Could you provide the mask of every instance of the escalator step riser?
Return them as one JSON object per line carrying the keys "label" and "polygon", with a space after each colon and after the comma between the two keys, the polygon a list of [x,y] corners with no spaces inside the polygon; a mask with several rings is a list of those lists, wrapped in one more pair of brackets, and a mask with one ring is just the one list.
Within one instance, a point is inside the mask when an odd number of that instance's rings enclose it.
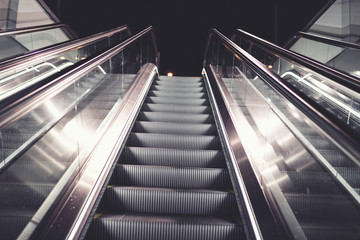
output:
{"label": "escalator step riser", "polygon": [[131,133],[128,142],[128,146],[144,147],[163,148],[188,149],[196,149],[217,150],[221,150],[221,145],[218,136],[185,135],[158,134],[138,133]]}
{"label": "escalator step riser", "polygon": [[135,132],[156,133],[173,134],[177,134],[200,135],[215,135],[217,134],[217,130],[215,125],[213,124],[183,124],[177,123],[155,122],[147,122],[141,121],[143,122],[136,122],[132,131]]}
{"label": "escalator step riser", "polygon": [[143,213],[166,214],[173,214],[222,216],[230,216],[236,213],[237,205],[234,195],[228,192],[208,190],[191,190],[177,189],[155,188],[125,187],[118,187],[114,186],[106,189],[104,199],[107,212],[128,212]]}
{"label": "escalator step riser", "polygon": [[167,122],[188,123],[214,123],[214,119],[212,115],[210,114],[190,114],[176,113],[152,112],[148,112],[144,111],[146,112],[140,112],[138,116],[138,120],[142,121],[146,121]]}
{"label": "escalator step riser", "polygon": [[182,98],[164,97],[147,97],[145,101],[146,103],[163,104],[168,104],[187,105],[191,105],[202,106],[209,105],[209,103],[207,99],[192,99]]}
{"label": "escalator step riser", "polygon": [[221,167],[226,167],[224,157],[222,151],[210,150],[192,150],[172,149],[150,148],[126,147],[125,148],[122,155],[122,159],[124,163],[144,165],[174,166],[185,167],[214,167],[212,168]]}
{"label": "escalator step riser", "polygon": [[175,92],[165,91],[156,91],[152,90],[150,91],[149,92],[149,96],[164,97],[182,98],[182,99],[186,98],[187,99],[201,99],[206,97],[206,94],[204,93],[191,93],[181,92],[181,93],[174,91]]}
{"label": "escalator step riser", "polygon": [[200,114],[211,113],[211,108],[208,106],[193,106],[185,105],[165,104],[157,104],[145,103],[142,108],[142,111],[162,112],[179,113],[187,113]]}
{"label": "escalator step riser", "polygon": [[174,82],[172,81],[185,83],[192,82],[202,82],[202,78],[200,77],[185,77],[187,78],[181,77],[176,77],[178,76],[170,77],[164,76],[160,76],[157,78],[161,81],[167,81]]}
{"label": "escalator step riser", "polygon": [[176,188],[199,189],[231,189],[231,184],[229,175],[226,169],[216,168],[185,168],[173,167],[151,166],[127,165],[118,165],[115,169],[111,184],[126,186],[160,187],[165,188]]}
{"label": "escalator step riser", "polygon": [[155,81],[154,84],[160,86],[175,88],[196,88],[203,87],[203,83],[201,82],[190,82],[183,84],[185,83],[181,83],[174,81],[175,82],[167,81],[163,81],[159,80],[161,81]]}
{"label": "escalator step riser", "polygon": [[159,85],[154,85],[150,88],[153,90],[164,91],[171,91],[182,92],[186,92],[199,93],[204,92],[204,88],[198,87],[200,88],[183,88],[171,87]]}
{"label": "escalator step riser", "polygon": [[94,221],[90,232],[88,233],[89,239],[119,239],[164,240],[214,240],[237,239],[243,239],[244,235],[242,226],[235,223],[213,223],[204,219],[185,221],[180,221],[176,218],[168,218],[163,221],[156,221],[160,217],[152,217],[149,221],[143,216],[133,219],[128,216],[119,216],[109,215],[107,216],[102,216]]}

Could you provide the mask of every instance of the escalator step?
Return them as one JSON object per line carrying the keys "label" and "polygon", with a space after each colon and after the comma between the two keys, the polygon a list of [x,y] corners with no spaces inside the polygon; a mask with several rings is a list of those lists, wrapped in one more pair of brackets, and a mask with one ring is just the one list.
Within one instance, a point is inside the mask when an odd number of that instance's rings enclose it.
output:
{"label": "escalator step", "polygon": [[218,168],[200,168],[178,167],[139,165],[126,165],[120,164],[116,166],[112,180],[113,184],[125,186],[161,187],[162,188],[177,188],[200,189],[231,189],[231,184],[228,172],[226,169]]}
{"label": "escalator step", "polygon": [[191,123],[213,123],[214,119],[212,115],[210,114],[197,114],[185,113],[155,112],[140,112],[138,116],[138,119],[142,121],[147,121],[168,122],[172,122]]}
{"label": "escalator step", "polygon": [[171,86],[157,85],[153,85],[151,88],[152,90],[167,91],[188,92],[197,93],[204,92],[204,88],[203,87],[189,88],[178,88],[175,86]]}
{"label": "escalator step", "polygon": [[183,82],[171,81],[164,81],[158,80],[153,83],[156,85],[167,87],[186,88],[196,88],[204,86],[202,82],[188,82],[184,84]]}
{"label": "escalator step", "polygon": [[54,186],[54,184],[46,183],[14,183],[6,182],[0,184],[0,206],[3,208],[12,207],[16,207],[20,206],[23,208],[38,208],[42,204],[45,199],[50,193]]}
{"label": "escalator step", "polygon": [[180,123],[158,122],[153,122],[139,121],[137,122],[136,122],[132,131],[135,132],[157,133],[178,134],[201,135],[213,135],[217,134],[217,130],[215,124],[198,124]]}
{"label": "escalator step", "polygon": [[241,224],[232,218],[222,218],[194,216],[160,216],[148,215],[124,214],[122,215],[102,215],[94,220],[92,227],[87,236],[91,239],[131,239],[154,240],[209,240],[242,239],[244,236],[244,231]]}
{"label": "escalator step", "polygon": [[164,97],[182,98],[193,99],[200,99],[205,97],[207,95],[203,92],[204,93],[198,93],[180,92],[180,93],[176,91],[160,91],[153,90],[149,91],[149,96]]}
{"label": "escalator step", "polygon": [[224,157],[222,151],[214,150],[195,150],[175,149],[153,148],[129,147],[125,147],[122,156],[125,163],[133,164],[146,165],[174,166],[185,167],[210,167],[214,168],[219,167],[226,167]]}
{"label": "escalator step", "polygon": [[211,109],[210,106],[191,106],[187,105],[167,104],[158,104],[144,103],[142,109],[142,111],[164,112],[181,113],[193,113],[198,114],[211,113]]}
{"label": "escalator step", "polygon": [[127,212],[150,213],[161,214],[202,215],[223,216],[236,214],[237,208],[236,202],[234,194],[226,191],[195,189],[182,189],[160,188],[128,187],[111,186],[106,189],[104,197],[104,201],[105,211],[116,212]]}
{"label": "escalator step", "polygon": [[147,97],[145,101],[147,103],[164,104],[168,104],[187,105],[195,105],[200,106],[207,105],[209,104],[208,100],[204,98],[202,99],[196,99],[182,98],[176,97],[178,98],[168,97],[155,97],[149,96],[151,97]]}
{"label": "escalator step", "polygon": [[178,77],[174,76],[176,77],[159,76],[158,79],[162,81],[171,81],[171,82],[173,81],[181,83],[196,82],[202,82],[202,78],[200,77]]}
{"label": "escalator step", "polygon": [[128,145],[131,146],[143,147],[164,148],[187,149],[193,149],[220,150],[221,148],[219,137],[215,136],[191,135],[162,134],[142,133],[131,133],[128,140]]}
{"label": "escalator step", "polygon": [[0,175],[0,182],[5,181],[16,181],[45,182],[49,182],[54,183],[59,180],[65,171],[70,165],[70,162],[58,162],[42,161],[20,160],[22,161],[17,161],[6,171]]}

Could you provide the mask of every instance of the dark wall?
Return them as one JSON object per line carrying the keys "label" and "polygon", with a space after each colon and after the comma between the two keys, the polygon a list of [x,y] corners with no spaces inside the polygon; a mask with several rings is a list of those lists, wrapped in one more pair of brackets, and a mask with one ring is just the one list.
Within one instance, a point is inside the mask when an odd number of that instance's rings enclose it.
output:
{"label": "dark wall", "polygon": [[229,37],[235,28],[240,28],[273,42],[284,44],[292,34],[302,29],[315,15],[328,0],[218,0],[214,1],[194,0],[169,0],[165,1],[133,0],[126,1],[118,0],[46,0],[49,5],[64,23],[68,24],[81,36],[87,35],[126,24],[130,26],[134,34],[150,25],[154,26],[161,55],[160,69],[162,74],[172,70],[176,75],[200,75],[204,50],[209,28],[215,27]]}

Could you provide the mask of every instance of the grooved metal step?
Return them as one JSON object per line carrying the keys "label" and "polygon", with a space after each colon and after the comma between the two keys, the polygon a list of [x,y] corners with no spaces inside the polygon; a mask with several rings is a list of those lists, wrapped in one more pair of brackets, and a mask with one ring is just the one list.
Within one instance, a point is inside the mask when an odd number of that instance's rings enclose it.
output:
{"label": "grooved metal step", "polygon": [[128,145],[131,146],[143,147],[164,148],[187,149],[197,149],[216,150],[221,149],[220,141],[217,136],[190,135],[161,134],[141,133],[131,133],[128,140]]}
{"label": "grooved metal step", "polygon": [[168,91],[189,92],[204,92],[204,89],[202,87],[190,88],[178,88],[175,86],[170,86],[158,85],[154,85],[150,88],[153,90]]}
{"label": "grooved metal step", "polygon": [[202,99],[196,99],[182,98],[176,97],[178,98],[170,97],[156,97],[150,96],[146,98],[145,102],[148,103],[170,104],[183,105],[197,105],[199,106],[208,105],[208,100],[204,98]]}
{"label": "grooved metal step", "polygon": [[124,186],[137,186],[150,187],[173,188],[203,189],[231,189],[231,184],[228,172],[226,169],[218,168],[200,168],[160,166],[149,166],[120,164],[116,166],[112,180],[112,184]]}
{"label": "grooved metal step", "polygon": [[149,96],[166,97],[181,98],[185,98],[198,99],[203,98],[206,96],[205,92],[195,93],[184,92],[170,91],[160,91],[153,90],[149,91]]}
{"label": "grooved metal step", "polygon": [[208,106],[194,106],[188,105],[168,104],[160,104],[144,103],[143,108],[142,106],[142,111],[164,112],[183,113],[193,113],[198,114],[211,113],[211,108]]}
{"label": "grooved metal step", "polygon": [[171,81],[163,81],[159,80],[154,82],[155,85],[164,86],[180,88],[196,88],[204,86],[202,82],[187,82],[185,85],[183,82]]}
{"label": "grooved metal step", "polygon": [[116,212],[137,212],[161,214],[201,215],[222,216],[230,215],[237,210],[236,200],[233,193],[225,191],[194,189],[183,189],[136,187],[111,186],[106,189],[104,197],[105,211]]}
{"label": "grooved metal step", "polygon": [[226,167],[222,151],[216,150],[203,150],[177,149],[155,148],[133,147],[126,147],[123,151],[122,160],[124,163],[146,165],[174,166],[185,167]]}
{"label": "grooved metal step", "polygon": [[173,134],[204,135],[213,135],[217,134],[217,130],[215,125],[213,124],[198,124],[180,123],[158,122],[153,122],[139,121],[141,122],[136,122],[133,129],[133,132],[159,133]]}
{"label": "grooved metal step", "polygon": [[88,233],[89,239],[131,239],[154,240],[207,240],[244,239],[245,235],[241,224],[233,218],[224,218],[193,216],[174,216],[152,215],[143,215],[125,213],[121,215],[102,215],[95,219],[91,231]]}
{"label": "grooved metal step", "polygon": [[145,121],[167,122],[171,122],[190,123],[213,123],[214,119],[212,115],[210,114],[203,114],[185,113],[157,112],[150,112],[142,111],[144,112],[140,112],[138,116],[138,120]]}

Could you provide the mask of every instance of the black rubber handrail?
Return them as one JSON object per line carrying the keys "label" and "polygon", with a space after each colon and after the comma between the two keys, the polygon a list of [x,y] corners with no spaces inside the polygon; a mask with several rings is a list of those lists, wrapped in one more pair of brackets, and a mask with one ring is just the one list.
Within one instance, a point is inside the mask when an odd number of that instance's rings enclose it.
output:
{"label": "black rubber handrail", "polygon": [[263,48],[274,53],[283,57],[289,60],[297,63],[326,77],[333,81],[338,83],[351,89],[356,92],[360,93],[360,79],[356,77],[341,71],[337,70],[319,62],[294,52],[278,46],[272,43],[239,29],[237,29],[232,37],[236,36],[236,35],[254,42]]}
{"label": "black rubber handrail", "polygon": [[39,61],[39,59],[44,59],[49,57],[53,55],[60,54],[69,50],[77,48],[84,45],[90,44],[102,38],[106,38],[122,31],[127,31],[128,35],[132,35],[130,29],[127,25],[124,25],[119,27],[99,33],[86,37],[61,43],[56,44],[49,47],[44,48],[29,52],[17,57],[0,61],[0,72],[12,70],[19,67],[19,66],[26,65],[34,61]]}
{"label": "black rubber handrail", "polygon": [[42,26],[29,27],[13,29],[2,31],[0,31],[0,37],[4,37],[12,35],[24,34],[28,33],[42,31],[57,28],[69,28],[69,26],[65,24],[59,23],[55,23],[57,24],[40,25]]}
{"label": "black rubber handrail", "polygon": [[301,38],[301,37],[305,38],[319,42],[343,48],[353,48],[359,50],[360,50],[360,45],[356,43],[348,42],[330,38],[328,37],[322,36],[315,34],[298,31],[295,35],[296,38]]}

